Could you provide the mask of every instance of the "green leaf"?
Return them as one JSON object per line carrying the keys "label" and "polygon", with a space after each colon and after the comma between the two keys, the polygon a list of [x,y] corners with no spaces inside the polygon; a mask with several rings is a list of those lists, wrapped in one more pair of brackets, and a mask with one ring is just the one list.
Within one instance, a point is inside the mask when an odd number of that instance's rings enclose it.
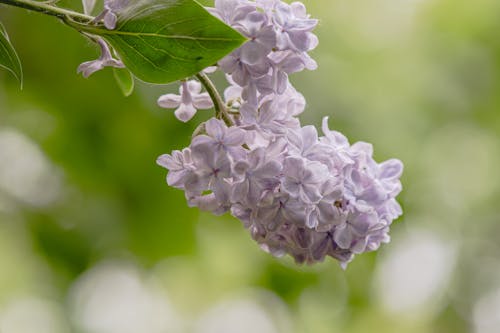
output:
{"label": "green leaf", "polygon": [[116,29],[108,30],[101,26],[80,25],[75,28],[85,32],[101,36],[113,47],[129,70],[139,79],[147,82],[161,84],[172,82],[191,76],[212,65],[243,43],[246,39],[240,34],[212,15],[198,3],[193,0],[141,0],[129,1],[130,5],[119,12]]}
{"label": "green leaf", "polygon": [[10,41],[4,26],[0,23],[0,66],[6,69],[12,73],[20,83],[22,89],[23,79],[23,75],[22,70],[21,63],[17,54],[13,46]]}
{"label": "green leaf", "polygon": [[134,89],[134,80],[133,76],[130,72],[130,71],[125,68],[113,68],[113,70],[114,76],[119,87],[125,97],[127,97],[131,95]]}

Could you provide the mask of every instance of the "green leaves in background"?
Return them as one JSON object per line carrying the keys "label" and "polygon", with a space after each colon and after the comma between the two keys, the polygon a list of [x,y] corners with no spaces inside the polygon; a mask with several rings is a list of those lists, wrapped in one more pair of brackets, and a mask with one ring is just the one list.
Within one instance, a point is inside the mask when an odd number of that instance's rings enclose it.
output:
{"label": "green leaves in background", "polygon": [[23,78],[22,69],[20,61],[18,56],[8,37],[7,33],[3,25],[0,22],[0,66],[6,69],[12,73],[17,79],[20,83],[22,88]]}
{"label": "green leaves in background", "polygon": [[111,44],[126,66],[137,78],[150,83],[164,84],[191,76],[210,66],[239,46],[245,41],[244,37],[205,10],[200,4],[192,0],[144,0],[131,3],[118,14],[118,22],[115,30],[108,30],[103,27],[80,25],[77,29],[102,37]]}
{"label": "green leaves in background", "polygon": [[115,79],[120,89],[124,95],[126,97],[130,96],[132,93],[134,89],[134,79],[130,71],[125,68],[113,68],[113,71]]}

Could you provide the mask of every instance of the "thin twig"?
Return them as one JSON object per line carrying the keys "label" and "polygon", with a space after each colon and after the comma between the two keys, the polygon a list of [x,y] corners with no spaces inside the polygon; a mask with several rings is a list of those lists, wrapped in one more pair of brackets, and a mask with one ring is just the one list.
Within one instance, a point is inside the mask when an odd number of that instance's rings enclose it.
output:
{"label": "thin twig", "polygon": [[57,7],[49,2],[36,1],[30,0],[0,0],[0,4],[1,3],[26,9],[57,17],[63,20],[67,20],[68,17],[77,22],[84,23],[91,21],[93,17],[69,10]]}
{"label": "thin twig", "polygon": [[216,117],[223,120],[227,126],[233,126],[234,124],[231,118],[228,113],[228,111],[225,104],[212,81],[210,79],[205,73],[201,72],[195,75],[204,86],[212,100],[214,104],[214,108],[216,113]]}

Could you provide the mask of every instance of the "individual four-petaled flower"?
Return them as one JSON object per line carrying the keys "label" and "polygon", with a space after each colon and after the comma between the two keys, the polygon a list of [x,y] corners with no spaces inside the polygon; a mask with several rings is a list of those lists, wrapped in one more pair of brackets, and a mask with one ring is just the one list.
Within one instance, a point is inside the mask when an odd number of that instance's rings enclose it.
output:
{"label": "individual four-petaled flower", "polygon": [[189,121],[196,113],[198,109],[209,109],[213,107],[213,103],[208,93],[201,93],[201,84],[195,80],[191,80],[189,81],[183,81],[181,86],[179,89],[179,95],[173,94],[166,94],[159,97],[158,102],[158,106],[165,108],[176,108],[174,114],[180,121],[185,122]]}
{"label": "individual four-petaled flower", "polygon": [[86,78],[93,74],[93,73],[106,67],[125,68],[124,64],[119,60],[113,58],[109,47],[103,39],[99,37],[93,37],[100,48],[101,52],[101,56],[96,60],[88,61],[83,63],[78,67],[77,72],[80,73]]}

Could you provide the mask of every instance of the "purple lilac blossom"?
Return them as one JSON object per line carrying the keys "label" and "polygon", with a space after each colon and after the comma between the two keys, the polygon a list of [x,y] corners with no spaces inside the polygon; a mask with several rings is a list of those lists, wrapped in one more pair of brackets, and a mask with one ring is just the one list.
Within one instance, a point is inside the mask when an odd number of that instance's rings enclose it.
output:
{"label": "purple lilac blossom", "polygon": [[[157,163],[168,169],[167,184],[184,191],[189,206],[219,215],[228,212],[238,219],[263,250],[275,256],[291,255],[298,264],[321,262],[328,256],[338,260],[344,269],[356,254],[376,250],[383,243],[389,242],[389,228],[392,222],[403,213],[395,198],[402,189],[400,179],[403,168],[401,161],[393,159],[380,163],[374,162],[372,145],[362,142],[351,144],[343,134],[329,129],[327,116],[323,120],[321,136],[314,126],[302,126],[298,118],[306,106],[305,98],[290,84],[288,75],[304,69],[315,69],[315,63],[307,53],[317,45],[317,38],[311,32],[318,21],[309,18],[303,5],[297,2],[290,4],[277,0],[217,0],[210,12],[248,37],[250,41],[219,62],[219,67],[225,74],[230,85],[224,92],[230,126],[215,118],[206,121],[193,138],[189,147],[159,157]],[[200,106],[195,101],[200,91],[199,83],[194,90],[185,81],[180,95],[165,95],[160,98],[159,104],[168,107],[179,107],[185,115],[179,118],[188,121]],[[208,103],[208,96],[204,95],[203,100]],[[198,82],[190,81],[193,88]]]}
{"label": "purple lilac blossom", "polygon": [[109,30],[113,30],[116,28],[117,20],[118,20],[117,13],[128,5],[129,0],[104,0],[104,6],[103,10],[93,21],[94,23],[103,22],[105,27]]}
{"label": "purple lilac blossom", "polygon": [[180,121],[187,122],[195,115],[198,109],[209,109],[213,107],[213,103],[208,94],[209,93],[201,93],[201,85],[197,80],[183,81],[179,90],[180,95],[172,94],[167,94],[163,95],[158,98],[158,106],[165,108],[176,108],[174,114]]}
{"label": "purple lilac blossom", "polygon": [[331,131],[324,125],[324,136],[319,137],[312,126],[287,127],[289,122],[275,123],[271,127],[283,126],[281,131],[268,131],[266,127],[244,125],[227,127],[221,120],[212,118],[205,124],[206,134],[195,136],[189,148],[159,157],[158,163],[169,170],[167,181],[170,185],[184,190],[189,204],[217,214],[229,211],[241,221],[261,248],[274,255],[291,254],[298,263],[312,263],[324,260],[325,256],[330,256],[340,261],[344,266],[357,254],[377,249],[381,244],[389,241],[389,226],[402,212],[395,198],[401,190],[400,176],[403,168],[400,160],[392,159],[379,164],[372,159],[371,145],[364,143],[349,144],[336,132]]}
{"label": "purple lilac blossom", "polygon": [[101,38],[95,36],[95,41],[99,46],[101,50],[101,56],[97,60],[89,61],[83,63],[78,66],[77,72],[80,73],[86,78],[93,74],[93,73],[102,69],[105,67],[109,67],[124,68],[124,64],[119,60],[113,58],[109,47],[105,41]]}

